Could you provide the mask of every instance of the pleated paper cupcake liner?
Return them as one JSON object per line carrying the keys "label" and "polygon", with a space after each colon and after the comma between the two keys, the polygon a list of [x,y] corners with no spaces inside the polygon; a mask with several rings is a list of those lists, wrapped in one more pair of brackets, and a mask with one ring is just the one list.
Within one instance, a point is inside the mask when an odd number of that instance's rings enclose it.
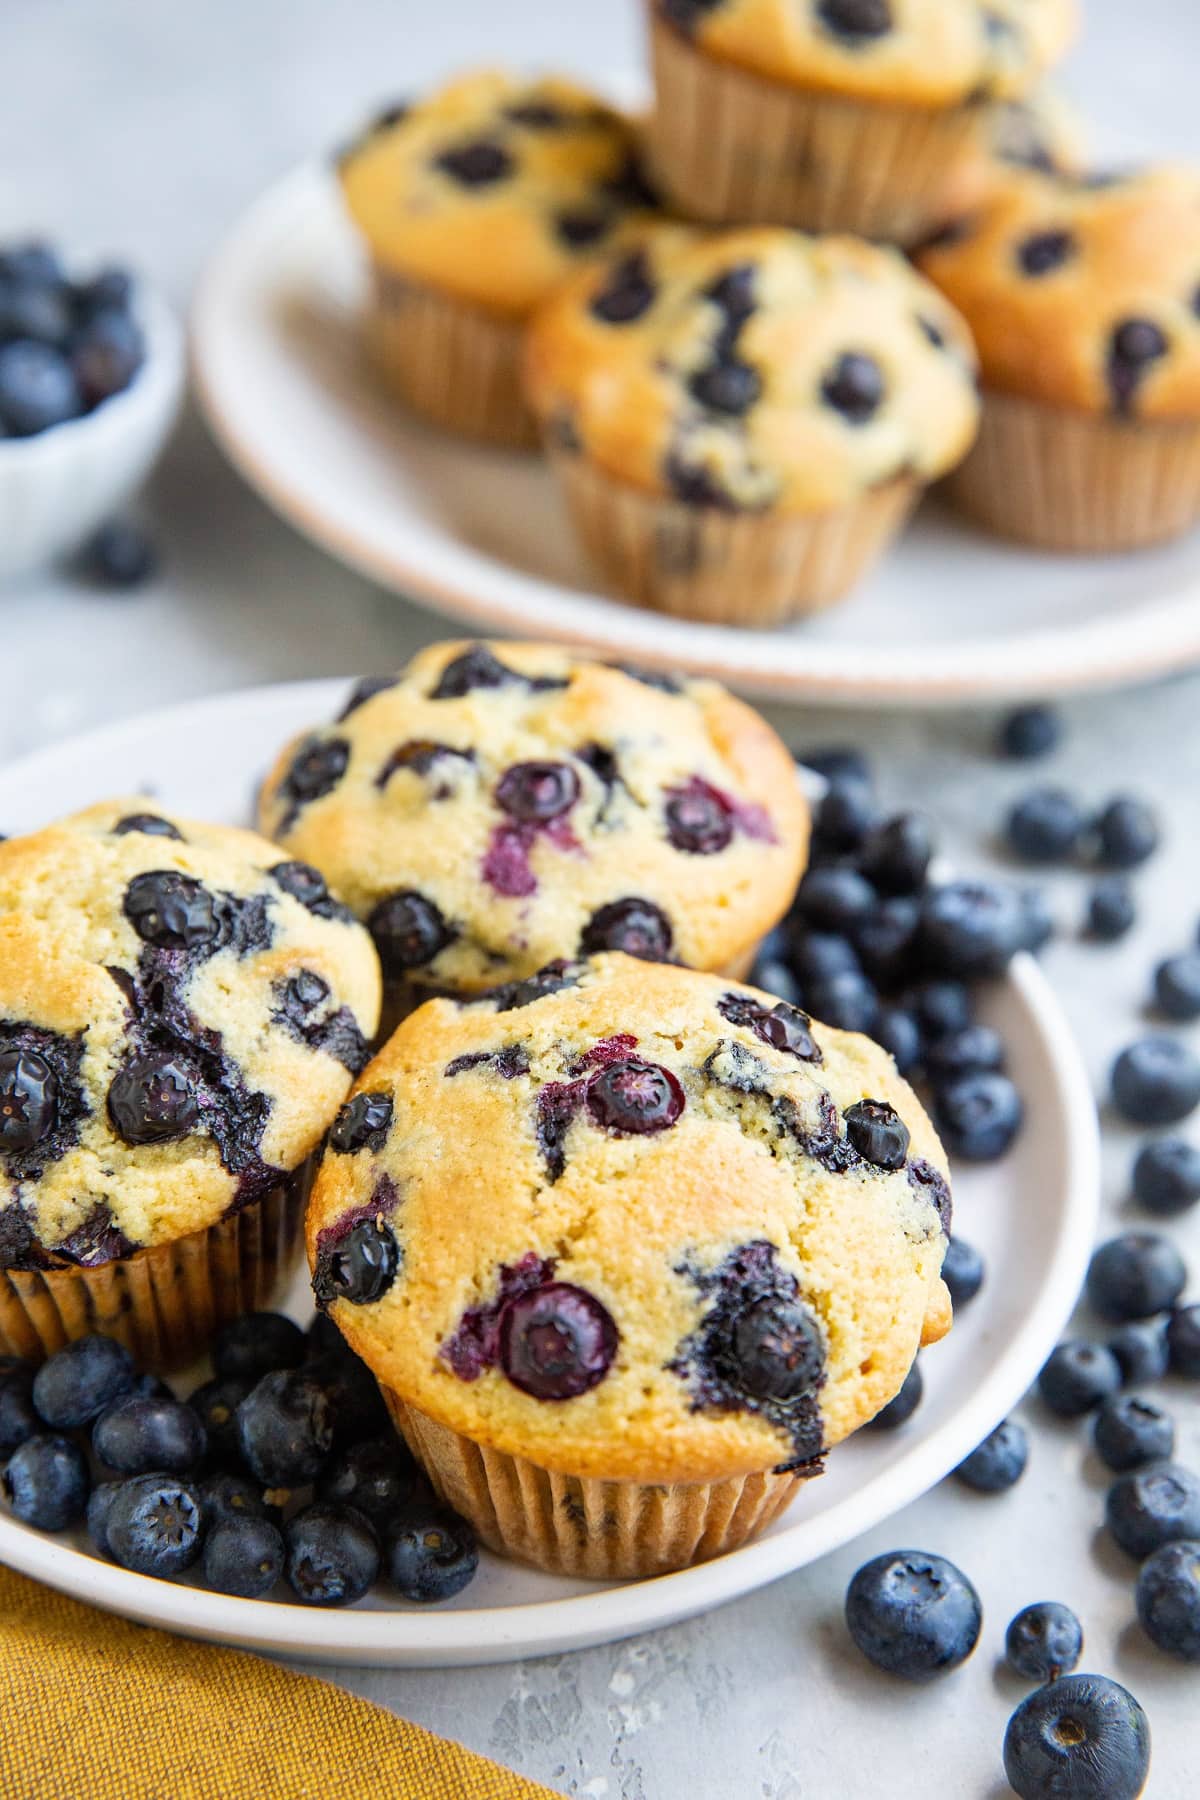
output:
{"label": "pleated paper cupcake liner", "polygon": [[538,435],[522,394],[521,369],[524,323],[474,307],[447,293],[375,265],[373,298],[365,321],[367,342],[373,363],[396,396],[409,408],[442,428],[478,440],[509,447],[534,448]]}
{"label": "pleated paper cupcake liner", "polygon": [[394,1423],[426,1471],[439,1498],[470,1521],[482,1542],[495,1552],[553,1573],[601,1579],[644,1578],[681,1569],[732,1551],[764,1531],[783,1510],[801,1485],[801,1476],[767,1471],[705,1483],[668,1485],[575,1477],[547,1470],[527,1460],[485,1447],[429,1418],[386,1387],[382,1390]]}
{"label": "pleated paper cupcake liner", "polygon": [[291,1270],[299,1250],[304,1210],[313,1169],[307,1164],[263,1198],[207,1229],[96,1267],[40,1271],[0,1270],[0,1352],[40,1361],[73,1340],[97,1331],[120,1340],[143,1366],[156,1370],[180,1366],[207,1349],[215,1330],[245,1312],[267,1306]]}
{"label": "pleated paper cupcake liner", "polygon": [[993,390],[985,392],[979,437],[965,460],[948,478],[948,492],[964,512],[993,532],[1043,549],[1089,553],[1111,553],[1152,545],[1180,535],[1200,519],[1200,422],[1139,421],[1085,414]]}
{"label": "pleated paper cupcake liner", "polygon": [[919,495],[916,481],[903,476],[868,492],[846,506],[811,515],[730,512],[649,494],[616,480],[577,453],[564,450],[548,439],[546,449],[559,476],[577,532],[597,565],[617,590],[640,606],[689,619],[763,628],[826,608],[845,596],[876,562],[905,523]]}
{"label": "pleated paper cupcake liner", "polygon": [[913,244],[945,222],[945,205],[955,164],[970,157],[980,137],[983,108],[970,104],[933,108],[854,99],[775,81],[704,53],[651,10],[651,40],[657,102],[647,130],[653,174],[676,210],[707,223],[787,225],[823,232],[847,232],[901,244]]}

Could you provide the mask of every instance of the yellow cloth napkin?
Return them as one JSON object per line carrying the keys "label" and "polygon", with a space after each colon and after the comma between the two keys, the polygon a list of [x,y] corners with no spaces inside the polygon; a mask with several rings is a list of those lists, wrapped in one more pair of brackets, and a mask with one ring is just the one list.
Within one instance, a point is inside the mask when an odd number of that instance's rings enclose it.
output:
{"label": "yellow cloth napkin", "polygon": [[0,1567],[0,1793],[4,1800],[344,1800],[556,1800],[549,1790],[322,1681],[298,1674],[260,1658],[177,1638],[100,1613]]}

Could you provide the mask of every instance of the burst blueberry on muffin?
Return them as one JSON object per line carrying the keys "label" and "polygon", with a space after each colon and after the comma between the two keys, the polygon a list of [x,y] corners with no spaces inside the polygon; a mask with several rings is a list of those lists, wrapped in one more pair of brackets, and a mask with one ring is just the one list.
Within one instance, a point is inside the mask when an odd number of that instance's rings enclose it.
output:
{"label": "burst blueberry on muffin", "polygon": [[458,642],[431,646],[388,683],[368,682],[338,720],[285,747],[260,794],[261,825],[288,854],[313,865],[372,932],[391,988],[389,1018],[411,1004],[410,988],[470,993],[531,978],[549,962],[603,949],[620,949],[708,968],[745,967],[758,940],[785,912],[804,864],[809,822],[788,751],[760,717],[714,682],[636,673],[545,645]]}
{"label": "burst blueberry on muffin", "polygon": [[310,1158],[365,1060],[379,1014],[379,966],[367,934],[340,907],[311,905],[273,846],[250,833],[202,824],[131,801],[106,803],[0,847],[0,1349],[39,1356],[92,1329],[112,1333],[152,1363],[182,1360],[206,1343],[214,1325],[265,1299],[297,1239]]}
{"label": "burst blueberry on muffin", "polygon": [[512,444],[531,443],[535,435],[520,395],[519,362],[522,324],[534,307],[586,258],[611,244],[630,220],[654,205],[640,172],[634,125],[583,87],[554,77],[523,81],[496,71],[464,76],[430,97],[384,113],[340,159],[339,173],[345,204],[367,247],[373,267],[374,295],[368,316],[368,340],[378,368],[406,404],[438,423],[478,438]]}
{"label": "burst blueberry on muffin", "polygon": [[1067,46],[1077,22],[1075,0],[648,0],[657,94],[649,141],[655,173],[669,199],[687,216],[723,223],[752,221],[858,233],[908,244],[942,221],[941,200],[952,167],[976,153],[985,101],[1026,95]]}
{"label": "burst blueberry on muffin", "polygon": [[970,445],[977,419],[973,351],[962,320],[898,253],[846,238],[813,238],[768,227],[707,234],[666,226],[648,232],[638,246],[574,278],[539,312],[530,330],[526,386],[581,537],[615,586],[641,604],[690,617],[763,625],[823,606],[842,596],[884,550],[925,484],[951,467]]}
{"label": "burst blueberry on muffin", "polygon": [[397,1422],[438,1488],[494,1548],[563,1572],[608,1576],[656,1573],[731,1549],[768,1524],[831,1448],[876,1414],[898,1391],[918,1349],[949,1329],[951,1305],[939,1275],[951,1214],[944,1156],[924,1112],[886,1054],[864,1038],[824,1028],[794,1007],[723,978],[611,955],[558,969],[548,983],[461,1003],[435,999],[412,1015],[364,1074],[334,1129],[313,1193],[306,1233],[317,1299],[379,1379]]}
{"label": "burst blueberry on muffin", "polygon": [[1049,548],[1095,551],[1119,550],[1168,538],[1188,528],[1200,515],[1200,176],[1181,167],[1160,167],[1116,177],[1071,177],[1032,171],[1010,173],[971,214],[921,251],[920,266],[964,315],[977,341],[984,383],[984,410],[979,442],[951,479],[951,492],[972,516],[998,532]]}

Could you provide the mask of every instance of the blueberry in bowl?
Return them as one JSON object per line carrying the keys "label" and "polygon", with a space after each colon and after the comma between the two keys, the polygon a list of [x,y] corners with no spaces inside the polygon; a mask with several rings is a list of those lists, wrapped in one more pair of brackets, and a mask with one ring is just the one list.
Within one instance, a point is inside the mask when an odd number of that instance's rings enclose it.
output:
{"label": "blueberry in bowl", "polygon": [[183,384],[183,336],[165,301],[122,269],[69,270],[56,251],[41,243],[0,246],[0,582],[71,554],[123,505],[149,472],[175,416]]}

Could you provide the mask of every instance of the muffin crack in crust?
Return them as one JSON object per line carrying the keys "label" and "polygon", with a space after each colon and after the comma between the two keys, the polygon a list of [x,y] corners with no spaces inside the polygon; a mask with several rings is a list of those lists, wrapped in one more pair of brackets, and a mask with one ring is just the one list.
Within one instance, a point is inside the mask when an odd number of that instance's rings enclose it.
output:
{"label": "muffin crack in crust", "polygon": [[[816,1472],[818,1458],[897,1393],[920,1343],[938,1338],[950,1323],[940,1269],[949,1214],[944,1155],[918,1102],[879,1048],[717,977],[615,955],[601,955],[576,968],[573,986],[548,985],[518,1009],[434,999],[411,1015],[361,1078],[362,1093],[391,1099],[392,1119],[367,1147],[325,1157],[309,1208],[309,1251],[320,1299],[393,1396],[440,1426],[548,1469],[615,1480],[685,1482],[782,1469]],[[384,1225],[398,1245],[390,1279],[376,1300],[330,1288],[329,1249],[366,1224]],[[382,1178],[402,1200],[381,1214],[376,1195]]]}

